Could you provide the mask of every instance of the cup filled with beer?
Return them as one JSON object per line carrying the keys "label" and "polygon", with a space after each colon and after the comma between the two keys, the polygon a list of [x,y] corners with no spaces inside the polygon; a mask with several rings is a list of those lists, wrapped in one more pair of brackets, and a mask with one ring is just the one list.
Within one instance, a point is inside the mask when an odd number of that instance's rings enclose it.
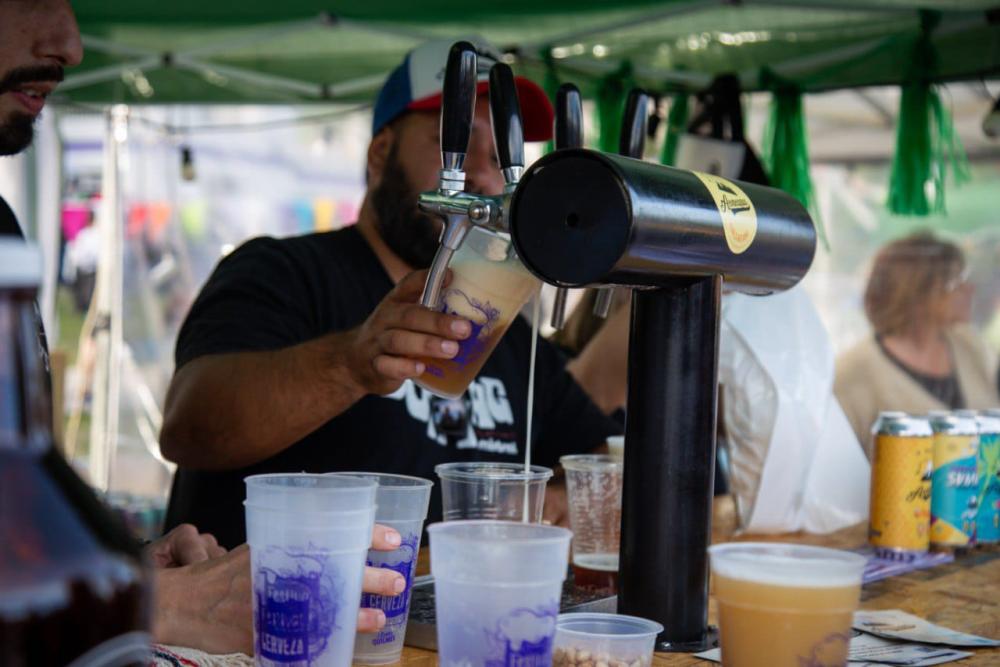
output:
{"label": "cup filled with beer", "polygon": [[247,540],[250,547],[255,661],[258,667],[280,664],[307,664],[319,667],[347,667],[351,664],[361,597],[362,578],[373,529],[377,483],[371,478],[303,473],[259,475],[246,478],[247,491],[246,510]]}
{"label": "cup filled with beer", "polygon": [[433,393],[448,398],[460,398],[476,376],[522,308],[541,285],[540,281],[527,271],[515,254],[509,235],[473,227],[449,263],[452,273],[451,282],[442,291],[436,310],[468,319],[472,326],[471,335],[459,342],[459,352],[450,359],[423,358],[426,371],[414,382]]}
{"label": "cup filled with beer", "polygon": [[565,470],[571,528],[574,535],[572,546],[572,565],[575,586],[600,594],[612,595],[617,594],[622,499],[623,463],[611,455],[572,455],[560,457],[560,463]]}
{"label": "cup filled with beer", "polygon": [[483,519],[518,521],[540,523],[542,519],[546,484],[553,474],[551,468],[535,465],[526,470],[523,464],[508,462],[455,462],[437,465],[434,469],[441,481],[443,516],[444,521]]}
{"label": "cup filled with beer", "polygon": [[710,547],[711,570],[715,597],[718,603],[722,659],[724,667],[800,667],[804,665],[846,665],[853,614],[858,607],[862,580],[866,559],[858,554],[825,548],[781,543],[728,543]]}
{"label": "cup filled with beer", "polygon": [[432,524],[428,529],[432,572],[434,579],[439,661],[441,665],[491,665],[534,666],[551,665],[562,586],[567,571],[570,531],[559,527],[503,521],[455,521]]}

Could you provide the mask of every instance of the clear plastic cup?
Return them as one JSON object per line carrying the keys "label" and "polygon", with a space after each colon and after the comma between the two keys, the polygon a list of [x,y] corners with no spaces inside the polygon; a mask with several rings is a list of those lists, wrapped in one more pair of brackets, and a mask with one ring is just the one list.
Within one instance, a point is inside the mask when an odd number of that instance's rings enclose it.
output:
{"label": "clear plastic cup", "polygon": [[443,516],[444,521],[490,519],[541,523],[546,483],[552,476],[552,469],[540,466],[531,466],[530,472],[526,472],[523,465],[516,463],[490,462],[460,462],[436,465],[435,470],[441,481]]}
{"label": "clear plastic cup", "polygon": [[570,531],[559,527],[500,521],[454,521],[434,524],[428,528],[431,553],[431,569],[434,577],[439,660],[442,667],[458,665],[550,665],[562,586],[567,571]]}
{"label": "clear plastic cup", "polygon": [[370,544],[375,512],[376,480],[357,477],[293,474],[252,476],[246,479],[248,499],[245,504],[248,542],[250,546],[253,599],[255,662],[260,667],[293,664],[306,664],[325,667],[346,667],[351,664],[365,561]]}
{"label": "clear plastic cup", "polygon": [[726,667],[797,667],[814,664],[846,665],[853,613],[857,609],[866,559],[858,554],[824,548],[782,543],[729,543],[709,547],[714,593],[719,606],[722,659]]}
{"label": "clear plastic cup", "polygon": [[574,535],[572,546],[572,562],[575,586],[608,595],[617,594],[621,519],[623,464],[610,455],[573,455],[560,457],[560,463],[565,470],[571,530]]}
{"label": "clear plastic cup", "polygon": [[571,613],[558,616],[553,655],[553,667],[569,667],[603,664],[609,667],[638,667],[651,665],[656,637],[665,628],[657,622],[633,616],[602,613]]}
{"label": "clear plastic cup", "polygon": [[386,625],[377,633],[359,633],[355,639],[354,664],[380,665],[398,662],[402,653],[408,616],[411,589],[417,563],[423,525],[427,513],[433,481],[402,475],[366,473],[345,473],[374,479],[377,483],[375,522],[396,529],[402,537],[401,547],[389,552],[369,550],[367,556],[367,566],[390,569],[402,575],[406,582],[406,589],[396,597],[364,593],[361,599],[361,607],[382,609],[386,617]]}

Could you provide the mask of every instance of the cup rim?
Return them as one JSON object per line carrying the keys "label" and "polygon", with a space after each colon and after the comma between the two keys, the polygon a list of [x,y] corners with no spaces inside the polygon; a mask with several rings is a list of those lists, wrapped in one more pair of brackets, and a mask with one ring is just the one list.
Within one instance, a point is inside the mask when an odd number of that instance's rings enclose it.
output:
{"label": "cup rim", "polygon": [[283,478],[295,478],[299,479],[312,478],[327,480],[333,477],[328,473],[313,473],[299,472],[297,473],[268,473],[251,475],[244,477],[244,482],[247,487],[253,486],[258,488],[287,489],[292,493],[300,493],[305,490],[320,492],[324,494],[335,493],[353,493],[379,487],[377,482],[373,479],[356,476],[342,475],[335,479],[354,482],[342,485],[342,486],[302,487],[293,486],[285,487],[269,483],[272,479]]}
{"label": "cup rim", "polygon": [[[559,462],[562,467],[566,470],[604,472],[602,471],[615,472],[620,471],[624,468],[622,459],[611,454],[575,454],[560,457]],[[598,468],[592,464],[603,464]]]}
{"label": "cup rim", "polygon": [[[557,618],[557,632],[575,636],[617,640],[632,640],[659,634],[664,631],[664,626],[656,621],[635,616],[611,613],[589,612],[571,612],[559,614]],[[589,621],[613,623],[618,622],[632,625],[636,632],[617,633],[597,632],[575,630],[565,625],[576,621],[585,622]],[[646,631],[640,630],[639,626],[645,627]]]}
{"label": "cup rim", "polygon": [[[844,586],[862,583],[864,569],[868,561],[866,556],[849,551],[817,546],[783,542],[728,542],[710,546],[708,550],[710,555],[712,572],[727,577],[733,577],[777,585],[798,587],[803,585],[820,586]],[[810,576],[817,566],[825,563],[824,572],[814,577]],[[746,576],[736,574],[735,570],[745,572]]]}
{"label": "cup rim", "polygon": [[[504,482],[509,481],[526,481],[531,482],[546,481],[553,476],[552,468],[536,465],[531,465],[530,472],[525,472],[523,464],[511,462],[479,461],[462,461],[458,462],[441,463],[435,466],[435,473],[442,479],[473,481],[487,480]],[[500,473],[487,476],[479,475],[471,471],[461,470],[465,466],[473,466],[479,469],[487,469],[494,470]]]}
{"label": "cup rim", "polygon": [[[449,532],[464,527],[491,526],[495,527],[505,525],[527,527],[538,530],[548,535],[535,537],[502,537],[503,544],[557,544],[572,538],[572,531],[562,527],[542,524],[513,521],[482,519],[460,520],[435,522],[426,527],[428,534],[432,536],[443,531]],[[483,542],[482,536],[452,535],[454,539],[479,543]]]}
{"label": "cup rim", "polygon": [[[323,474],[327,476],[349,476],[375,479],[376,483],[376,487],[380,490],[403,491],[424,491],[434,485],[434,481],[419,477],[401,474],[389,473],[354,471],[336,471]],[[412,484],[390,485],[384,486],[378,481],[383,478],[409,481],[416,482]]]}

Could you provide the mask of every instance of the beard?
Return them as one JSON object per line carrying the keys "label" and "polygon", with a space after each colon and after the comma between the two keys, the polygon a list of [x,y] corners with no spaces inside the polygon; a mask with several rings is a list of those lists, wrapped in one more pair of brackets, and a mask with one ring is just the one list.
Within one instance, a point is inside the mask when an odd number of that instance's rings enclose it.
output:
{"label": "beard", "polygon": [[411,187],[399,162],[397,147],[395,143],[390,150],[379,185],[372,192],[372,201],[376,216],[376,228],[381,238],[396,255],[413,269],[422,269],[430,267],[439,245],[440,222],[418,208],[418,193]]}
{"label": "beard", "polygon": [[33,127],[34,119],[30,115],[14,112],[7,118],[0,121],[0,156],[8,156],[16,154],[27,148],[32,143],[34,132]]}

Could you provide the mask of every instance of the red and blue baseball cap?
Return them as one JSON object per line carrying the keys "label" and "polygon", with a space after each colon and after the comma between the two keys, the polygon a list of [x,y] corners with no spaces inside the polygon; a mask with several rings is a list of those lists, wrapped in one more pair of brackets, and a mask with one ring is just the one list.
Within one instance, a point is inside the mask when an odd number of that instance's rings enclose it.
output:
{"label": "red and blue baseball cap", "polygon": [[[388,77],[379,93],[374,107],[372,136],[400,115],[409,110],[435,110],[440,109],[445,66],[450,48],[459,38],[427,42],[408,53],[404,60]],[[544,141],[552,138],[554,112],[551,104],[541,87],[524,77],[516,76],[515,81],[521,109],[525,141]],[[479,54],[479,66],[477,96],[488,94],[489,68],[500,59],[500,51],[480,37],[464,38],[476,47]]]}

